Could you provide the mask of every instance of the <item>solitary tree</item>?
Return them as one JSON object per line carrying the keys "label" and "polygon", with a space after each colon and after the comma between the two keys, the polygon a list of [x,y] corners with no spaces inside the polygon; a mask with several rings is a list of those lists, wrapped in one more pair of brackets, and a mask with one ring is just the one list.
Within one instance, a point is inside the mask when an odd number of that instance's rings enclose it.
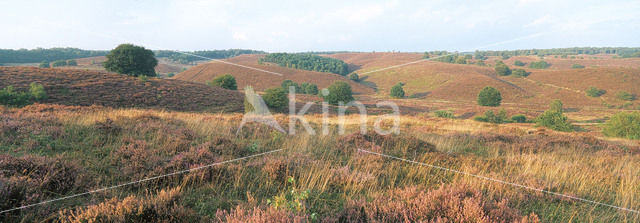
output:
{"label": "solitary tree", "polygon": [[237,85],[236,80],[232,75],[228,74],[224,74],[217,77],[211,81],[206,83],[208,84],[206,85],[212,86],[216,86],[231,90],[237,90]]}
{"label": "solitary tree", "polygon": [[390,95],[395,98],[403,98],[405,95],[405,93],[403,89],[403,85],[402,83],[398,83],[392,87],[390,91]]}
{"label": "solitary tree", "polygon": [[137,46],[130,44],[121,44],[107,54],[107,60],[104,64],[104,67],[109,71],[133,76],[137,76],[141,75],[146,76],[155,76],[156,74],[154,69],[158,62],[154,55],[153,51],[145,49],[144,47]]}
{"label": "solitary tree", "polygon": [[324,100],[330,104],[334,105],[338,105],[339,103],[340,102],[347,103],[354,100],[351,87],[348,83],[341,81],[336,81],[326,89],[328,90],[328,95],[323,95]]}
{"label": "solitary tree", "polygon": [[511,74],[511,70],[508,66],[501,62],[500,63],[496,63],[495,68],[495,70],[497,74],[502,76],[506,76]]}
{"label": "solitary tree", "polygon": [[500,105],[502,100],[501,93],[496,89],[492,87],[484,87],[480,92],[478,96],[478,104],[482,106],[490,106],[495,107]]}
{"label": "solitary tree", "polygon": [[265,103],[268,107],[276,110],[281,111],[286,108],[289,102],[289,100],[287,96],[288,91],[286,91],[282,88],[271,88],[266,90],[265,89],[265,93],[262,97]]}

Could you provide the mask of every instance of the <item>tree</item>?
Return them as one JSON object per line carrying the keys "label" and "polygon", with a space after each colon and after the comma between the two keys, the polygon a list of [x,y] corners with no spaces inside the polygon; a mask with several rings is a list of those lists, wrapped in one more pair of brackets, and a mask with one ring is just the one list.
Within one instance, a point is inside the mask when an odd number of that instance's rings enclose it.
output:
{"label": "tree", "polygon": [[350,80],[358,82],[359,80],[359,75],[356,73],[350,73],[348,76],[348,77]]}
{"label": "tree", "polygon": [[206,85],[212,86],[216,86],[231,90],[237,90],[237,85],[236,80],[232,75],[228,74],[224,74],[218,76],[211,81],[206,83],[208,84]]}
{"label": "tree", "polygon": [[506,76],[511,74],[511,70],[508,66],[501,62],[495,64],[495,70],[497,74],[502,76]]}
{"label": "tree", "polygon": [[153,51],[148,50],[143,47],[130,44],[121,44],[107,54],[107,61],[103,64],[107,71],[134,76],[144,75],[145,76],[155,76],[156,74],[154,69],[158,62],[154,55]]}
{"label": "tree", "polygon": [[53,67],[57,67],[66,66],[67,64],[68,63],[64,60],[56,60],[58,61],[54,61],[51,65]]}
{"label": "tree", "polygon": [[288,91],[286,91],[282,88],[271,88],[266,90],[265,89],[265,93],[262,97],[266,105],[270,108],[280,111],[284,110],[287,106],[289,102],[289,100],[287,96]]}
{"label": "tree", "polygon": [[478,95],[478,104],[482,106],[490,106],[495,107],[500,105],[502,100],[501,93],[496,89],[492,87],[486,87],[482,89]]}
{"label": "tree", "polygon": [[300,86],[296,83],[291,80],[287,80],[289,79],[282,81],[281,87],[287,92],[289,92],[289,87],[292,86],[294,87],[296,93],[300,93],[302,92]]}
{"label": "tree", "polygon": [[405,95],[405,93],[403,89],[403,85],[402,83],[398,83],[392,87],[390,91],[390,93],[391,97],[398,98],[403,98]]}
{"label": "tree", "polygon": [[563,114],[562,102],[559,100],[554,100],[551,104],[549,109],[542,114],[536,118],[536,126],[542,126],[558,131],[564,131],[566,132],[573,131],[573,126],[568,122],[568,118]]}
{"label": "tree", "polygon": [[515,67],[516,66],[523,66],[526,64],[524,62],[517,60],[514,62]]}
{"label": "tree", "polygon": [[545,61],[541,60],[541,61],[532,62],[529,64],[529,68],[538,69],[545,69],[549,67],[551,65]]}
{"label": "tree", "polygon": [[39,65],[40,68],[50,68],[50,63],[46,61],[42,61]]}
{"label": "tree", "polygon": [[606,92],[605,90],[596,88],[597,87],[589,87],[586,91],[587,96],[594,97],[599,97],[605,94]]}
{"label": "tree", "polygon": [[68,60],[67,63],[68,66],[77,66],[78,65],[76,60]]}
{"label": "tree", "polygon": [[351,87],[348,83],[341,81],[336,81],[331,85],[327,88],[328,92],[327,96],[323,96],[323,99],[330,104],[334,105],[338,105],[340,101],[341,102],[346,103],[350,102],[354,100]]}
{"label": "tree", "polygon": [[629,113],[625,112],[620,112],[611,117],[604,125],[603,133],[607,136],[614,137],[621,137],[629,139],[640,139],[640,112],[633,112]]}
{"label": "tree", "polygon": [[527,122],[526,117],[526,116],[522,114],[519,114],[515,115],[511,117],[511,121],[517,123],[525,123]]}
{"label": "tree", "polygon": [[524,69],[515,69],[512,71],[512,75],[516,77],[527,77],[530,73],[525,71]]}
{"label": "tree", "polygon": [[300,90],[304,91],[305,94],[313,95],[317,95],[318,93],[318,88],[316,84],[304,83],[301,86],[302,89]]}

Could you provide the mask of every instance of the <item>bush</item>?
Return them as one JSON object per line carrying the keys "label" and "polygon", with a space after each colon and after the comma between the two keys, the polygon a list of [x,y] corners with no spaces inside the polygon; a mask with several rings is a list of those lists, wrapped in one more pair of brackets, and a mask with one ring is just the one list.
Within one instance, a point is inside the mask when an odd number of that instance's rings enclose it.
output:
{"label": "bush", "polygon": [[58,67],[65,66],[67,65],[67,62],[64,60],[59,60],[55,61],[51,64],[53,68],[54,67]]}
{"label": "bush", "polygon": [[512,75],[518,77],[527,77],[530,73],[525,71],[524,69],[515,69],[514,71],[513,69]]}
{"label": "bush", "polygon": [[545,61],[535,61],[537,62],[532,62],[529,64],[529,68],[538,69],[545,69],[549,67],[551,65]]}
{"label": "bush", "polygon": [[348,76],[348,77],[350,80],[358,82],[359,80],[359,75],[356,73],[350,73]]}
{"label": "bush", "polygon": [[621,112],[614,115],[611,119],[607,121],[604,125],[603,133],[607,136],[614,137],[620,137],[630,139],[640,139],[640,112],[633,112],[629,113],[625,112]]}
{"label": "bush", "polygon": [[312,95],[317,95],[318,93],[318,88],[316,84],[306,83],[302,83],[300,86],[302,93]]}
{"label": "bush", "polygon": [[405,95],[405,93],[403,89],[403,85],[402,83],[398,83],[391,88],[390,93],[391,97],[398,98],[403,98]]}
{"label": "bush", "polygon": [[26,92],[15,92],[12,85],[0,90],[0,104],[5,105],[12,107],[22,107],[31,104],[32,102],[30,99],[32,98],[30,94]]}
{"label": "bush", "polygon": [[511,121],[517,123],[526,123],[527,121],[526,116],[521,114],[517,114],[519,115],[515,115],[511,117]]}
{"label": "bush", "polygon": [[347,103],[354,100],[351,87],[348,83],[341,81],[336,81],[331,85],[327,88],[328,92],[327,96],[323,96],[323,99],[330,104],[334,105],[338,105],[339,103],[340,102]]}
{"label": "bush", "polygon": [[281,87],[287,92],[289,92],[289,87],[292,86],[294,87],[296,93],[302,92],[299,90],[301,89],[299,85],[291,80],[287,80],[289,79],[285,80],[281,83]]}
{"label": "bush", "polygon": [[622,100],[631,101],[635,100],[636,99],[635,95],[632,94],[624,91],[621,91],[617,93],[616,96],[617,97]]}
{"label": "bush", "polygon": [[484,115],[475,117],[474,120],[483,122],[487,122],[491,123],[500,124],[507,122],[507,115],[505,110],[501,109],[498,113],[497,115],[492,111],[490,110],[486,111]]}
{"label": "bush", "polygon": [[77,66],[78,65],[76,60],[67,60],[67,65],[70,66]]}
{"label": "bush", "polygon": [[516,66],[523,66],[526,64],[524,62],[517,60],[514,62],[515,67]]}
{"label": "bush", "polygon": [[231,90],[237,90],[237,84],[235,79],[232,75],[226,74],[217,77],[211,81],[206,83],[208,84],[206,85],[212,86],[216,86]]}
{"label": "bush", "polygon": [[572,68],[577,69],[581,69],[586,67],[583,65],[578,64],[574,64],[573,63]]}
{"label": "bush", "polygon": [[500,105],[502,100],[501,93],[496,89],[492,87],[484,87],[480,92],[478,96],[478,104],[482,106],[490,106],[495,107]]}
{"label": "bush", "polygon": [[175,73],[171,72],[167,74],[167,77],[171,77],[175,76]]}
{"label": "bush", "polygon": [[47,95],[44,89],[43,85],[33,82],[30,85],[29,93],[31,94],[31,98],[36,101],[40,101],[47,98]]}
{"label": "bush", "polygon": [[586,91],[587,96],[594,97],[599,97],[605,94],[606,92],[605,90],[596,88],[597,87],[589,87]]}
{"label": "bush", "polygon": [[448,118],[452,119],[455,118],[454,114],[452,112],[448,111],[438,110],[440,111],[435,111],[434,113],[436,117],[443,118]]}
{"label": "bush", "polygon": [[265,94],[261,96],[266,105],[270,108],[280,111],[284,110],[287,106],[289,102],[288,96],[287,95],[288,91],[286,91],[282,88],[271,88],[266,90],[265,89]]}
{"label": "bush", "polygon": [[558,131],[563,131],[568,132],[573,131],[573,126],[568,122],[568,118],[563,114],[562,110],[562,104],[560,100],[555,100],[551,105],[549,110],[546,111],[542,114],[536,118],[536,126],[542,126]]}
{"label": "bush", "polygon": [[130,44],[121,44],[106,55],[107,59],[104,66],[107,71],[134,76],[144,75],[145,76],[156,76],[155,68],[158,62],[154,55],[153,51],[145,49],[144,47],[137,46]]}
{"label": "bush", "polygon": [[39,68],[50,68],[50,63],[46,61],[44,61],[39,64]]}
{"label": "bush", "polygon": [[495,68],[495,70],[497,74],[502,76],[506,76],[511,74],[511,70],[508,66],[501,62],[500,63],[496,63]]}

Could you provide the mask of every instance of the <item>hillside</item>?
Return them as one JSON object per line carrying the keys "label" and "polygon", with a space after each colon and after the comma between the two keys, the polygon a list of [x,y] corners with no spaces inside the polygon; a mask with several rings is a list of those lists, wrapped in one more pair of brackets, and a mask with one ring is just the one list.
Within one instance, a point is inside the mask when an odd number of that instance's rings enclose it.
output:
{"label": "hillside", "polygon": [[31,82],[43,83],[48,96],[44,103],[87,106],[92,105],[98,105],[110,107],[127,107],[167,109],[181,111],[243,111],[243,97],[241,93],[185,81],[150,78],[146,81],[132,77],[100,71],[91,71],[75,69],[44,69],[28,67],[0,67],[0,89],[10,85],[20,90],[26,90]]}
{"label": "hillside", "polygon": [[345,77],[335,74],[302,70],[283,67],[277,65],[263,64],[258,64],[258,60],[265,55],[242,55],[240,56],[231,58],[224,60],[234,63],[261,69],[282,74],[283,76],[273,74],[214,61],[196,66],[178,74],[173,78],[181,80],[204,83],[213,79],[217,76],[223,74],[231,74],[236,78],[238,87],[242,88],[249,85],[260,91],[265,89],[279,86],[284,80],[289,79],[298,83],[307,82],[317,84],[319,88],[324,88],[336,81],[345,81],[350,83],[355,94],[373,94],[374,90],[370,88],[348,80]]}

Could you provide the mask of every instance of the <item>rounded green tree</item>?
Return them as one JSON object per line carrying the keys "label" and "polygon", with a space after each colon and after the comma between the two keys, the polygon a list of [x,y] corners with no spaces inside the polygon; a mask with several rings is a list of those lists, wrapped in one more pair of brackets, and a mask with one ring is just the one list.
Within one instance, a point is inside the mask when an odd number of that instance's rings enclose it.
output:
{"label": "rounded green tree", "polygon": [[500,105],[502,100],[501,93],[496,89],[492,87],[486,87],[482,89],[478,95],[478,104],[482,106],[490,106],[495,107]]}
{"label": "rounded green tree", "polygon": [[405,95],[405,93],[403,89],[403,85],[402,83],[398,83],[391,88],[390,93],[391,97],[398,98],[403,98]]}
{"label": "rounded green tree", "polygon": [[216,86],[231,90],[237,90],[237,85],[236,80],[232,75],[226,74],[224,74],[217,77],[211,81],[206,83],[208,84],[206,85],[212,86]]}
{"label": "rounded green tree", "polygon": [[121,44],[107,54],[107,60],[104,64],[105,69],[109,71],[132,76],[155,76],[156,74],[154,69],[158,62],[154,55],[153,51],[145,49],[144,47],[137,46],[130,44]]}
{"label": "rounded green tree", "polygon": [[511,70],[508,66],[503,63],[497,63],[495,66],[495,70],[497,74],[502,76],[506,76],[511,74]]}
{"label": "rounded green tree", "polygon": [[288,91],[286,91],[282,88],[272,88],[265,90],[265,94],[261,96],[265,103],[268,107],[276,110],[281,111],[288,105],[289,101],[287,94]]}
{"label": "rounded green tree", "polygon": [[350,102],[354,100],[351,87],[348,83],[341,81],[336,81],[331,85],[327,88],[328,92],[329,93],[323,96],[323,97],[326,102],[333,105],[338,105],[340,101],[341,102],[346,103]]}

